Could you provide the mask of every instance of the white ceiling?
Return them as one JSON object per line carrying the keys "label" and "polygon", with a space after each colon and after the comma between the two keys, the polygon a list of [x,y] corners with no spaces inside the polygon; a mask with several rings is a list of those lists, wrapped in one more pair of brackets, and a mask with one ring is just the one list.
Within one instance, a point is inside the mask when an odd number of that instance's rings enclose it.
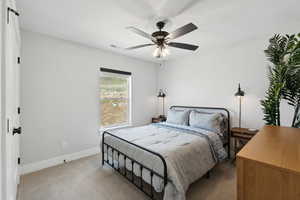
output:
{"label": "white ceiling", "polygon": [[[299,31],[300,23],[300,0],[17,0],[18,8],[21,14],[21,25],[23,29],[41,33],[99,48],[127,55],[145,60],[157,62],[158,60],[152,57],[153,47],[146,47],[142,49],[127,51],[120,48],[113,48],[109,46],[112,44],[123,48],[150,42],[148,40],[133,33],[124,28],[128,26],[134,26],[150,33],[155,31],[155,21],[160,17],[167,17],[173,22],[167,26],[167,31],[171,31],[190,22],[194,22],[200,29],[175,40],[178,42],[184,42],[198,45],[201,47],[197,50],[197,54],[209,48],[217,48],[218,46],[231,45],[249,39],[254,38],[269,37],[275,33],[293,33]],[[193,54],[195,52],[170,48],[171,54],[167,59],[172,59]]]}

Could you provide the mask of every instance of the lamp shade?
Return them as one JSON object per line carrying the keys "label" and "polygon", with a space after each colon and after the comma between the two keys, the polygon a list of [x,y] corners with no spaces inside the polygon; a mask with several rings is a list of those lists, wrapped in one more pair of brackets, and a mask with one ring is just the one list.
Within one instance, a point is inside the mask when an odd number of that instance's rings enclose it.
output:
{"label": "lamp shade", "polygon": [[239,83],[238,90],[235,94],[235,96],[244,96],[245,94],[245,93],[242,89],[241,91],[240,85]]}
{"label": "lamp shade", "polygon": [[163,98],[167,95],[161,90],[160,89],[158,96],[156,97]]}

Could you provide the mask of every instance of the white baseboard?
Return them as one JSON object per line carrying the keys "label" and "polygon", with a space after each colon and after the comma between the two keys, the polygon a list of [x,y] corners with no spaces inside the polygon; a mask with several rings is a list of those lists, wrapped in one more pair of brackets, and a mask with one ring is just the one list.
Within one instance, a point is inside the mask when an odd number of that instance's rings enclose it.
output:
{"label": "white baseboard", "polygon": [[21,166],[20,171],[20,175],[22,175],[37,171],[64,163],[64,160],[69,161],[76,160],[85,157],[89,156],[94,155],[100,152],[100,147],[97,146],[97,147],[92,148],[78,152],[70,154],[66,154],[61,156],[55,157],[50,159],[37,162],[28,164]]}

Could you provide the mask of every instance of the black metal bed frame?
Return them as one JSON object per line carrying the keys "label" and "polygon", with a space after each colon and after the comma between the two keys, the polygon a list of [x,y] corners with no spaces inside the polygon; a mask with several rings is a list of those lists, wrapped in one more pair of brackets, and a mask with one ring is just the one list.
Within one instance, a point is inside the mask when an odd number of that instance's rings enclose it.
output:
{"label": "black metal bed frame", "polygon": [[[167,184],[168,183],[167,166],[166,162],[162,155],[160,155],[160,154],[128,141],[124,139],[114,135],[106,131],[104,131],[102,137],[102,166],[106,163],[110,166],[120,174],[124,176],[126,179],[130,181],[143,192],[152,199],[154,198],[153,183],[153,175],[155,175],[163,179],[164,182],[164,189]],[[146,166],[141,163],[133,158],[132,158],[108,144],[104,142],[105,135],[108,135],[118,139],[138,148],[148,152],[155,156],[156,156],[160,159],[161,159],[164,169],[163,171],[163,175],[162,175]],[[144,188],[144,182],[142,178],[144,168],[150,172],[150,193],[147,192]],[[136,180],[135,182],[133,170],[134,172],[134,164],[138,164],[140,167],[140,176],[138,176],[139,180],[139,185]],[[127,158],[131,163],[131,167],[130,174],[128,174],[126,166],[126,162]],[[120,167],[120,155],[124,156],[124,167],[123,171]],[[115,167],[114,158],[114,151],[118,152],[117,153],[118,164]],[[109,156],[109,149],[111,149],[112,153],[112,158],[110,161]],[[104,150],[106,147],[106,158],[105,156],[105,152]],[[164,192],[163,188],[162,194]]]}
{"label": "black metal bed frame", "polygon": [[[104,131],[102,135],[102,146],[101,144],[102,152],[102,167],[106,163],[116,171],[123,176],[132,183],[139,189],[148,196],[152,199],[154,199],[156,193],[153,188],[153,176],[155,175],[159,177],[163,180],[164,185],[163,189],[161,193],[163,195],[166,186],[169,180],[168,181],[167,165],[164,157],[160,154],[126,140],[110,133],[108,131]],[[140,162],[129,156],[124,152],[122,152],[110,145],[105,142],[105,135],[108,135],[122,141],[127,143],[133,146],[148,152],[154,156],[158,157],[161,161],[163,166],[163,175],[144,165]],[[228,110],[224,108],[210,107],[200,107],[178,106],[173,106],[169,109],[177,108],[194,109],[217,110],[224,110],[227,114],[227,141],[224,145],[228,150],[228,158],[230,158],[230,114]],[[150,184],[148,188],[150,187],[150,191],[145,189],[147,184],[143,179],[143,170],[148,170],[150,173]],[[138,165],[140,168],[140,176],[134,176],[134,165]],[[120,166],[120,156],[123,156],[124,160],[123,170]],[[127,159],[131,164],[131,168],[132,169],[128,170],[126,164]],[[117,157],[117,164],[115,159],[114,157],[116,151]],[[111,150],[111,158],[110,160],[109,153],[110,148]],[[209,171],[205,176],[209,177]],[[106,151],[106,157],[105,154],[105,149]]]}

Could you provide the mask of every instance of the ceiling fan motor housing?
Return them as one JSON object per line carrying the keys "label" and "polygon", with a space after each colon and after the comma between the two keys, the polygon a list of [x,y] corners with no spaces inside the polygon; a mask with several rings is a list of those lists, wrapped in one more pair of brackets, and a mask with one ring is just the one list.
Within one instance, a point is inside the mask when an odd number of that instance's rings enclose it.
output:
{"label": "ceiling fan motor housing", "polygon": [[165,37],[169,35],[169,33],[165,31],[162,31],[163,27],[164,29],[165,23],[164,21],[158,21],[156,25],[159,30],[159,31],[154,32],[153,34],[152,32],[152,37],[156,38],[158,46],[159,45],[163,45],[165,41]]}
{"label": "ceiling fan motor housing", "polygon": [[162,39],[165,38],[168,34],[169,36],[169,33],[165,31],[157,31],[153,33],[152,32],[152,36],[156,38],[157,39]]}
{"label": "ceiling fan motor housing", "polygon": [[157,22],[156,27],[157,25],[157,28],[161,30],[162,29],[164,28],[165,24],[166,23],[162,21],[158,21],[160,22]]}

